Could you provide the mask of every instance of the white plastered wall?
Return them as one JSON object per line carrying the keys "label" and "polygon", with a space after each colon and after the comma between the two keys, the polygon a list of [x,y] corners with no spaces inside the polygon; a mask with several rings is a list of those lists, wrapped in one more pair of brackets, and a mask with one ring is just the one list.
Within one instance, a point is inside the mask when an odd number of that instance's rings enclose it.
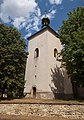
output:
{"label": "white plastered wall", "polygon": [[[25,86],[24,93],[30,93],[32,89],[32,87],[36,87],[38,93],[39,92],[52,92],[50,87],[52,82],[51,83],[52,78],[51,76],[52,72],[51,74],[51,69],[53,69],[57,66],[59,69],[61,65],[61,62],[57,61],[55,57],[54,56],[54,49],[55,47],[58,51],[58,54],[62,48],[59,38],[58,38],[53,34],[49,31],[47,30],[43,32],[37,36],[36,36],[30,40],[29,41],[28,49],[29,55],[27,60],[25,76],[26,83]],[[64,93],[67,94],[72,94],[72,87],[70,81],[66,76],[66,72],[64,75],[65,76],[64,85]],[[39,56],[38,58],[34,58],[34,52],[37,47],[39,50]]]}

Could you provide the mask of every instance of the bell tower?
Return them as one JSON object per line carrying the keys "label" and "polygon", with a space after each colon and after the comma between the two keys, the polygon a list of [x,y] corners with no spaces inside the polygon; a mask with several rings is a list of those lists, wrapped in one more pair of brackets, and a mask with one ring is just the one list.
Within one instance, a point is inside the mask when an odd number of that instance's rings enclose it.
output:
{"label": "bell tower", "polygon": [[[63,70],[59,71],[55,70],[56,65],[59,69],[61,65],[61,62],[57,60],[57,56],[59,52],[60,52],[62,48],[60,40],[58,34],[49,26],[50,22],[49,18],[45,15],[42,19],[42,29],[28,38],[28,50],[29,54],[27,59],[25,75],[25,82],[26,80],[25,86],[24,93],[26,96],[26,97],[47,99],[51,99],[61,96],[63,99],[65,95],[72,95],[72,92],[70,80],[69,82],[67,77],[67,79],[63,77],[62,76],[62,71]],[[54,73],[55,72],[56,72],[55,75],[57,76],[54,76]],[[52,72],[54,70],[56,71]]]}

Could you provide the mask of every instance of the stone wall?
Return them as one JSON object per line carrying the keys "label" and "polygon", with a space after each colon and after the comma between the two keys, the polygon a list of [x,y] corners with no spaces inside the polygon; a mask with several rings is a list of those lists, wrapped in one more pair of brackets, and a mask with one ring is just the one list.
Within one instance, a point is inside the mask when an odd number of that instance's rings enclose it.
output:
{"label": "stone wall", "polygon": [[70,105],[64,104],[66,105],[61,104],[59,105],[55,104],[57,105],[53,104],[54,105],[48,104],[29,104],[25,103],[27,104],[0,104],[0,114],[16,115],[26,115],[31,116],[29,115],[38,116],[48,116],[52,117],[56,116],[60,117],[58,116],[66,118],[74,119],[78,120],[76,119],[84,119],[84,104],[82,105],[74,105],[70,104],[72,105],[68,104]]}

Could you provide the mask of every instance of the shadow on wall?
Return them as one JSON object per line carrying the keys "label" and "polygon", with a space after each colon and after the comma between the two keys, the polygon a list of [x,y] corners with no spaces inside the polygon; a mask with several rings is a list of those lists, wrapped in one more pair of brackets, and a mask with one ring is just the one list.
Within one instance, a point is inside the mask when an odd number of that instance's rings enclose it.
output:
{"label": "shadow on wall", "polygon": [[52,93],[53,92],[55,100],[56,98],[60,98],[63,99],[64,97],[64,79],[63,72],[64,74],[63,70],[62,70],[56,66],[54,69],[51,69],[51,78],[52,76],[51,84],[49,85],[51,89]]}

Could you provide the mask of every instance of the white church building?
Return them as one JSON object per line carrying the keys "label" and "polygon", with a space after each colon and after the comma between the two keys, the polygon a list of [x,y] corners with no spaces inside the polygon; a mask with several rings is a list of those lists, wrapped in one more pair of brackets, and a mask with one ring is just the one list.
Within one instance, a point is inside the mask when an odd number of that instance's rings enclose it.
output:
{"label": "white church building", "polygon": [[49,25],[50,21],[49,21],[48,17],[45,16],[42,20],[42,26],[41,30],[36,33],[28,38],[28,51],[29,53],[26,64],[25,79],[26,83],[25,84],[24,93],[26,98],[38,98],[47,99],[64,98],[71,98],[73,95],[72,89],[72,85],[71,82],[66,73],[66,70],[62,67],[61,58],[60,56],[59,58],[59,54],[62,48],[61,42],[60,41],[59,36]]}

